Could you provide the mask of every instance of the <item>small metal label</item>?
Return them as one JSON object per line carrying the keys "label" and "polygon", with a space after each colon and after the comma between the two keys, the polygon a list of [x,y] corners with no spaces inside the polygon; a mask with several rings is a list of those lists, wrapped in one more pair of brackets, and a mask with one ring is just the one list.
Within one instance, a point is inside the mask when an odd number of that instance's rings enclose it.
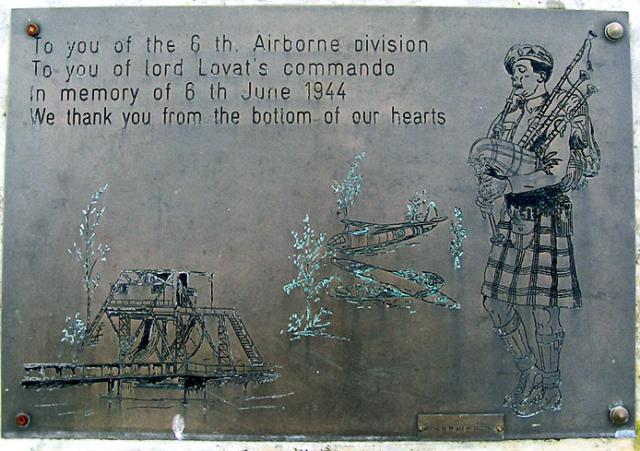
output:
{"label": "small metal label", "polygon": [[482,439],[487,440],[491,439],[498,440],[504,439],[504,414],[418,414],[417,419],[418,436],[430,439]]}

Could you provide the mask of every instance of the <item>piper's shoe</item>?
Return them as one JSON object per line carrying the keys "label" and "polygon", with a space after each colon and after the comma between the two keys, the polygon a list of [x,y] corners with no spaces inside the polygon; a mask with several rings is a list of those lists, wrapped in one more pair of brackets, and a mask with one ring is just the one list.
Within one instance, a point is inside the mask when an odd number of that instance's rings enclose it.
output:
{"label": "piper's shoe", "polygon": [[520,372],[518,383],[512,392],[505,395],[503,406],[509,408],[514,408],[530,397],[535,395],[542,385],[542,375],[540,371],[537,367],[534,366]]}
{"label": "piper's shoe", "polygon": [[545,411],[557,411],[561,410],[562,396],[559,387],[545,387],[545,392],[543,404]]}
{"label": "piper's shoe", "polygon": [[526,399],[512,409],[518,417],[524,418],[528,418],[547,411],[557,411],[561,410],[561,404],[562,396],[558,386],[553,386],[549,387],[542,387],[540,391],[534,396]]}
{"label": "piper's shoe", "polygon": [[513,408],[515,415],[521,418],[528,418],[539,414],[544,412],[544,408],[539,402],[535,401],[530,401],[528,402],[524,402]]}

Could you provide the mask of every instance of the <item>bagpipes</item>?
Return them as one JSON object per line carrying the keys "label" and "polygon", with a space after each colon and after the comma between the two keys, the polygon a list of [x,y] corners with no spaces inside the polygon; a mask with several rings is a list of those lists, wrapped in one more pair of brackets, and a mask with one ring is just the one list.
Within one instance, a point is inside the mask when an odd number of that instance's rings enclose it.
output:
{"label": "bagpipes", "polygon": [[[487,137],[480,138],[472,144],[467,163],[474,169],[478,182],[478,195],[476,204],[480,209],[484,218],[489,220],[493,236],[490,240],[494,243],[501,243],[504,239],[498,231],[493,210],[493,201],[502,195],[506,189],[508,178],[517,175],[528,175],[540,170],[551,175],[550,169],[558,163],[557,152],[547,150],[558,135],[563,133],[572,118],[586,106],[587,99],[598,91],[595,86],[588,84],[583,92],[581,88],[585,81],[589,80],[592,67],[589,57],[591,42],[597,36],[593,31],[589,31],[587,38],[545,101],[530,122],[525,132],[517,143],[510,141],[508,136],[503,136],[505,118],[513,107],[516,99],[514,88],[505,102],[504,108],[496,120]],[[576,81],[571,81],[571,75],[584,58],[585,68],[580,68]]]}

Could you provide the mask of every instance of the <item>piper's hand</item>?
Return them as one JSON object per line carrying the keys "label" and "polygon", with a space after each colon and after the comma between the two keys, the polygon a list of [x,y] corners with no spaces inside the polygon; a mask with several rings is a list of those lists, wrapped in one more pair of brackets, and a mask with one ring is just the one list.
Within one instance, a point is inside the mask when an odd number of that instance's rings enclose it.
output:
{"label": "piper's hand", "polygon": [[478,199],[482,201],[485,204],[492,204],[494,200],[502,196],[507,190],[509,183],[507,179],[498,179],[491,177],[479,177],[478,195]]}

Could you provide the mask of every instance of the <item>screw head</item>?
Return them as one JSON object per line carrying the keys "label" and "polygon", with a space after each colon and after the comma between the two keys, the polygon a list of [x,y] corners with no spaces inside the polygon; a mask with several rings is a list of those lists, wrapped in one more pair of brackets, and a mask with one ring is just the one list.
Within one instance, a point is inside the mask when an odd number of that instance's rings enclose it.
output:
{"label": "screw head", "polygon": [[40,31],[40,26],[36,23],[33,22],[28,24],[26,28],[26,32],[29,36],[33,37],[37,37],[39,35]]}
{"label": "screw head", "polygon": [[21,412],[16,415],[15,420],[17,426],[21,429],[25,429],[30,425],[31,419],[29,414],[24,412]]}
{"label": "screw head", "polygon": [[627,409],[623,406],[615,406],[610,409],[609,413],[609,417],[611,421],[614,425],[619,426],[623,425],[627,423],[629,419],[629,413]]}
{"label": "screw head", "polygon": [[504,426],[501,424],[500,424],[496,426],[496,431],[500,433],[503,432],[504,432]]}
{"label": "screw head", "polygon": [[620,40],[624,34],[624,28],[622,24],[618,22],[612,22],[607,24],[604,30],[604,34],[609,40],[614,41]]}

